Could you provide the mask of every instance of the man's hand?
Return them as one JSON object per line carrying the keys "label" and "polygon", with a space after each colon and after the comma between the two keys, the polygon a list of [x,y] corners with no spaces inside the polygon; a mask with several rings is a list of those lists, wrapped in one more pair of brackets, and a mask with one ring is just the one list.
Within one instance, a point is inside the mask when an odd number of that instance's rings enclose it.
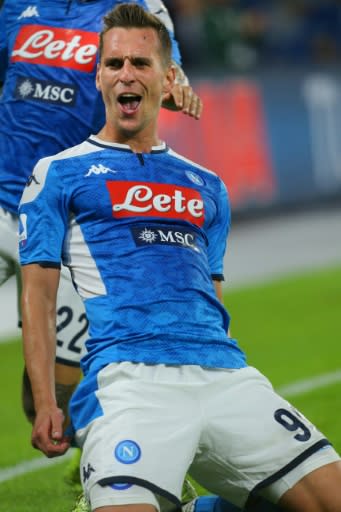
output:
{"label": "man's hand", "polygon": [[183,113],[195,118],[195,119],[199,119],[203,109],[203,105],[201,100],[197,94],[193,90],[189,83],[188,79],[181,67],[177,64],[174,61],[172,66],[175,74],[175,80],[172,88],[170,92],[163,97],[162,107],[175,111],[182,111]]}
{"label": "man's hand", "polygon": [[182,111],[183,113],[195,118],[195,119],[199,119],[201,115],[203,107],[202,101],[199,97],[193,90],[191,86],[177,83],[174,83],[173,87],[170,93],[163,97],[162,107],[172,110],[177,111]]}
{"label": "man's hand", "polygon": [[42,451],[46,456],[50,458],[62,455],[67,451],[70,446],[70,439],[63,435],[63,428],[64,416],[62,410],[56,406],[52,406],[46,409],[40,409],[37,413],[32,432],[31,441],[33,447]]}

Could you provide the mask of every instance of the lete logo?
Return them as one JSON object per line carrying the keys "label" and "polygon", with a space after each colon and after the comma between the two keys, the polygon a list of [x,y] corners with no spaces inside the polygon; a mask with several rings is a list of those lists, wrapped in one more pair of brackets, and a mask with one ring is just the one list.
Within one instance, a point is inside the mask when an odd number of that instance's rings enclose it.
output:
{"label": "lete logo", "polygon": [[204,204],[200,192],[191,188],[178,186],[170,184],[148,183],[144,183],[120,181],[108,181],[106,184],[110,194],[112,205],[112,210],[114,218],[123,218],[135,216],[181,219],[200,226],[204,223]]}
{"label": "lete logo", "polygon": [[98,34],[94,32],[90,32],[77,29],[67,29],[38,25],[25,25],[22,26],[16,39],[13,51],[11,55],[11,61],[15,62],[19,61],[58,67],[65,67],[87,72],[91,72],[94,69],[98,44]]}

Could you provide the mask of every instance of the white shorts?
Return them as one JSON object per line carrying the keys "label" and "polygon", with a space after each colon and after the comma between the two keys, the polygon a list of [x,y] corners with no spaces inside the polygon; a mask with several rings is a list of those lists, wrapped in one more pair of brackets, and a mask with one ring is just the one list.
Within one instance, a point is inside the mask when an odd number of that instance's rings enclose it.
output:
{"label": "white shorts", "polygon": [[[87,330],[88,324],[84,309],[84,306],[72,283],[69,270],[62,266],[61,273],[61,278],[58,292],[57,303],[57,338],[56,361],[73,366],[79,366],[80,359],[85,352],[85,342],[87,338]],[[18,217],[12,214],[0,207],[0,286],[6,282],[11,276],[16,276],[17,284],[18,308],[18,325],[21,326],[21,310],[20,306],[21,284],[21,277],[18,250]]]}
{"label": "white shorts", "polygon": [[252,492],[258,492],[275,502],[291,487],[306,474],[319,467],[340,458],[320,432],[285,400],[275,393],[269,381],[253,367],[236,370],[214,370],[193,366],[174,367],[161,365],[153,366],[124,362],[107,366],[98,373],[97,407],[104,413],[78,432],[75,439],[83,449],[81,464],[81,476],[84,489],[93,509],[104,506],[143,502],[155,505],[157,499],[165,497],[172,506],[180,504],[182,484],[187,472],[209,491],[231,501],[242,508]]}

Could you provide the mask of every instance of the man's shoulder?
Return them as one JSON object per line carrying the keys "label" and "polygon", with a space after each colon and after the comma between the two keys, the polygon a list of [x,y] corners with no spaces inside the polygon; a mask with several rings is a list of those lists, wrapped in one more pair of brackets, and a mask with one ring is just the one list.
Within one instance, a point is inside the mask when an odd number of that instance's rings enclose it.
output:
{"label": "man's shoulder", "polygon": [[202,172],[208,176],[212,177],[214,179],[220,179],[217,173],[210,169],[180,154],[172,149],[170,147],[167,154],[176,160],[183,163],[183,166],[193,170],[193,171],[197,171]]}
{"label": "man's shoulder", "polygon": [[46,167],[55,162],[58,162],[70,159],[79,158],[86,156],[90,153],[101,150],[101,148],[92,144],[89,138],[80,143],[71,147],[63,150],[53,155],[45,157],[39,160],[38,165]]}

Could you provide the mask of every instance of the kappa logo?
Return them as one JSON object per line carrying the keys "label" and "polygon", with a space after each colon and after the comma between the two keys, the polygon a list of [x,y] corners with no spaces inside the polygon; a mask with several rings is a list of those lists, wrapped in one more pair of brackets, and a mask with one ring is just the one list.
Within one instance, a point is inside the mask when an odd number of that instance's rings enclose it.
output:
{"label": "kappa logo", "polygon": [[113,218],[124,218],[136,216],[181,219],[202,227],[205,218],[204,213],[204,202],[200,192],[193,188],[186,187],[163,183],[145,183],[122,181],[117,181],[113,182],[107,181],[106,184],[111,198]]}
{"label": "kappa logo", "polygon": [[39,17],[37,6],[33,5],[30,6],[29,6],[19,15],[18,19],[33,17]]}
{"label": "kappa logo", "polygon": [[89,462],[86,468],[86,466],[83,466],[82,470],[83,476],[83,482],[85,483],[90,478],[91,474],[91,473],[95,472],[95,470],[91,464]]}
{"label": "kappa logo", "polygon": [[115,174],[117,171],[111,169],[102,165],[103,164],[95,165],[93,164],[85,175],[85,177],[88,177],[92,175],[108,174],[109,173]]}
{"label": "kappa logo", "polygon": [[22,25],[16,38],[13,50],[10,58],[12,62],[26,62],[30,63],[56,67],[69,68],[85,72],[92,72],[96,63],[96,56],[99,37],[97,33],[76,29],[71,29],[47,26],[36,24]]}
{"label": "kappa logo", "polygon": [[33,174],[29,176],[26,183],[26,186],[29,187],[32,183],[33,182],[38,185],[40,184],[38,180],[37,179],[34,174]]}

